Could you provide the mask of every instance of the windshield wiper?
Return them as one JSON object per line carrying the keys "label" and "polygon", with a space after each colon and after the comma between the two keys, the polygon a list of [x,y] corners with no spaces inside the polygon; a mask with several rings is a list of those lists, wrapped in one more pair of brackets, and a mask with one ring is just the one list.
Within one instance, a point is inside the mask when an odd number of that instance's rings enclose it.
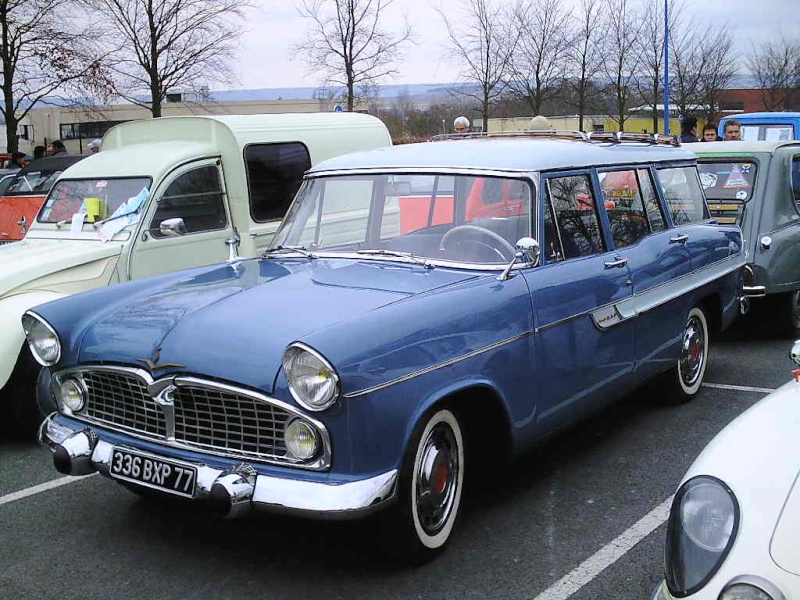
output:
{"label": "windshield wiper", "polygon": [[418,257],[408,252],[386,250],[384,249],[364,249],[356,251],[356,253],[361,255],[382,256],[404,258],[421,265],[428,269],[433,268],[433,265],[426,260]]}
{"label": "windshield wiper", "polygon": [[262,258],[273,258],[270,254],[277,253],[298,253],[309,259],[317,259],[318,256],[310,252],[303,246],[284,246],[280,245],[266,250],[262,254]]}

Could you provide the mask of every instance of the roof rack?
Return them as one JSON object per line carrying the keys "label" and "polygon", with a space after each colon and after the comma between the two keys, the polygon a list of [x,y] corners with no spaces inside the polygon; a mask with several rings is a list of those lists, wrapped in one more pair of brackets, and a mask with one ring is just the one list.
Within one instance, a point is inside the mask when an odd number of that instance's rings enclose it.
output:
{"label": "roof rack", "polygon": [[514,137],[560,139],[569,139],[587,142],[639,143],[680,146],[680,140],[675,136],[668,136],[657,134],[617,132],[588,133],[572,130],[521,130],[519,131],[495,132],[478,132],[468,133],[438,134],[431,137],[429,141],[437,141],[461,139],[490,138],[510,138]]}

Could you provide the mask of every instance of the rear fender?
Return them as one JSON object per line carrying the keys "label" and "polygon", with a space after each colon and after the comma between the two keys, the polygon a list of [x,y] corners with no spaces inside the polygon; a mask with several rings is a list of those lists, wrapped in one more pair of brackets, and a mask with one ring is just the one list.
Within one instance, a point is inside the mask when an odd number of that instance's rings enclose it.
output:
{"label": "rear fender", "polygon": [[18,359],[25,340],[25,336],[21,324],[21,316],[30,308],[65,296],[65,294],[41,291],[24,293],[0,299],[0,331],[4,332],[0,337],[0,389],[4,388],[8,381]]}

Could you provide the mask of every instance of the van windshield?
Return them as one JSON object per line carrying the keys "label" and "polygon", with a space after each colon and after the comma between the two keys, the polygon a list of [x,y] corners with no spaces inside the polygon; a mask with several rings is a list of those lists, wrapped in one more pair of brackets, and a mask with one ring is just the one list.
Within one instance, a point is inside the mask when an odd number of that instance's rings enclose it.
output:
{"label": "van windshield", "polygon": [[83,212],[87,214],[86,220],[90,222],[102,220],[114,215],[122,205],[131,198],[135,198],[145,189],[149,189],[151,182],[150,177],[133,177],[129,178],[87,179],[72,180],[63,178],[54,185],[38,216],[38,221],[42,223],[55,223],[71,220],[76,213]]}

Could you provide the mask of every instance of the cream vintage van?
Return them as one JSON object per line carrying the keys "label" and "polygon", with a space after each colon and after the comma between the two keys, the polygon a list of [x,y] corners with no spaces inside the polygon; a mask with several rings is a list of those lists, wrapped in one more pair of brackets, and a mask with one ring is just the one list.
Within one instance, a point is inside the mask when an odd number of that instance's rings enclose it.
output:
{"label": "cream vintage van", "polygon": [[120,282],[224,261],[232,256],[254,256],[266,248],[301,183],[304,172],[318,161],[353,151],[392,145],[389,132],[379,118],[357,113],[320,113],[312,114],[281,114],[171,117],[125,123],[110,129],[103,139],[101,152],[66,169],[54,186],[23,241],[0,246],[0,405],[6,411],[0,422],[31,430],[40,422],[44,409],[35,404],[33,390],[39,367],[25,348],[21,317],[27,309],[50,300]]}

